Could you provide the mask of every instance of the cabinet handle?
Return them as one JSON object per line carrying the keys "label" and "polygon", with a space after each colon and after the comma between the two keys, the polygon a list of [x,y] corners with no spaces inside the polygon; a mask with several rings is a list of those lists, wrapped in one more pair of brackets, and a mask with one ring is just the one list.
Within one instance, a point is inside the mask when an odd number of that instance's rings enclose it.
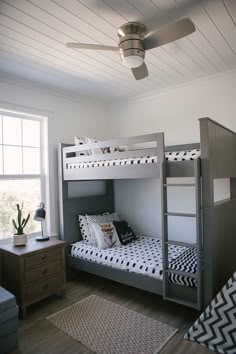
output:
{"label": "cabinet handle", "polygon": [[40,273],[43,275],[47,273],[47,269],[46,268]]}
{"label": "cabinet handle", "polygon": [[41,287],[44,289],[47,289],[48,285],[49,284],[45,284]]}
{"label": "cabinet handle", "polygon": [[46,256],[44,253],[41,257],[42,261],[43,260],[47,257]]}

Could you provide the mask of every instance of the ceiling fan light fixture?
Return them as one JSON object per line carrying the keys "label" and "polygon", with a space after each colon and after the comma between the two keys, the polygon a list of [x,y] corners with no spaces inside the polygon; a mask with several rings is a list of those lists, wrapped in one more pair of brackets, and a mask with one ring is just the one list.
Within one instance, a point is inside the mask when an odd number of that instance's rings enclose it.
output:
{"label": "ceiling fan light fixture", "polygon": [[119,51],[121,58],[122,64],[131,70],[135,79],[140,80],[146,78],[148,75],[148,69],[144,61],[146,51],[152,49],[156,48],[175,41],[179,39],[187,36],[195,31],[196,29],[192,21],[188,18],[184,18],[174,22],[170,23],[153,31],[149,31],[143,24],[135,22],[128,22],[119,27],[117,32],[119,39],[118,45],[114,46],[97,44],[79,43],[66,43],[67,47],[72,48],[109,51]]}
{"label": "ceiling fan light fixture", "polygon": [[128,68],[136,68],[142,65],[143,64],[144,60],[141,56],[137,55],[129,55],[131,56],[123,57],[122,60],[123,64]]}

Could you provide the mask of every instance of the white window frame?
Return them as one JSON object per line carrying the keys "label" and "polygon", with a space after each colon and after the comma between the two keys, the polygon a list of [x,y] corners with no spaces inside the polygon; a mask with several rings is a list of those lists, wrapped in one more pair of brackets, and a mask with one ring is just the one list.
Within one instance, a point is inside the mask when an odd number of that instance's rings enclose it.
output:
{"label": "white window frame", "polygon": [[[45,130],[46,122],[48,117],[34,114],[7,109],[0,107],[0,117],[2,117],[2,122],[1,120],[2,128],[2,145],[3,147],[3,116],[7,116],[15,118],[19,118],[24,119],[38,121],[40,122],[40,173],[38,174],[4,174],[4,163],[3,166],[3,174],[0,174],[0,182],[3,180],[19,180],[36,179],[40,179],[41,197],[41,201],[46,204],[47,197],[46,194],[45,165],[46,167],[45,160],[46,155],[45,150],[46,143],[45,145]],[[36,232],[34,233],[28,234],[28,238],[33,238],[42,233],[40,232]],[[9,238],[0,239],[0,243],[7,243],[11,237],[9,234]],[[48,221],[46,218],[44,232],[48,229]],[[8,144],[8,146],[15,146],[17,145],[12,145]],[[4,160],[4,155],[2,156],[3,160]],[[37,208],[37,206],[34,207]],[[21,133],[22,135],[22,130]]]}

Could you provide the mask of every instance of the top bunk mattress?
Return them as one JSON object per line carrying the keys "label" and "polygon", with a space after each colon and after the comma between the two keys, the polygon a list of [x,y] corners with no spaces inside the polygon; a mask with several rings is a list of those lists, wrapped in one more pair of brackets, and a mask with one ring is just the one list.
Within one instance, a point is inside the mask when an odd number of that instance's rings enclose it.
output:
{"label": "top bunk mattress", "polygon": [[[148,164],[152,164],[158,162],[157,156],[146,156],[142,157],[125,158],[119,159],[111,159],[95,161],[90,161],[75,163],[69,163],[68,166],[69,169],[78,168],[102,167],[115,166],[125,165]],[[166,152],[165,155],[166,161],[172,162],[181,161],[189,161],[194,160],[200,157],[200,149],[191,149],[193,150],[182,151]]]}

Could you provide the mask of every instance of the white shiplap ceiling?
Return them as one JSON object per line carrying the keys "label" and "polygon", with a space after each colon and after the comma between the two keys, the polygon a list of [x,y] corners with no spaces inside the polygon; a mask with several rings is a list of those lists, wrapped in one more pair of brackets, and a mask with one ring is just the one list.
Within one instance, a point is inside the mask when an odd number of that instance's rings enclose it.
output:
{"label": "white shiplap ceiling", "polygon": [[[227,71],[236,67],[236,0],[101,0],[0,0],[0,73],[35,82],[76,94],[95,95],[110,98],[129,97],[163,89],[200,78]],[[63,45],[67,42],[74,42],[97,43],[111,45],[117,45],[117,28],[124,23],[130,21],[137,21],[145,24],[149,29],[153,29],[183,17],[190,17],[196,26],[196,32],[173,43],[146,52],[146,61],[149,71],[149,77],[139,81],[135,81],[130,71],[121,64],[119,54],[115,52],[90,51],[67,48]]]}

